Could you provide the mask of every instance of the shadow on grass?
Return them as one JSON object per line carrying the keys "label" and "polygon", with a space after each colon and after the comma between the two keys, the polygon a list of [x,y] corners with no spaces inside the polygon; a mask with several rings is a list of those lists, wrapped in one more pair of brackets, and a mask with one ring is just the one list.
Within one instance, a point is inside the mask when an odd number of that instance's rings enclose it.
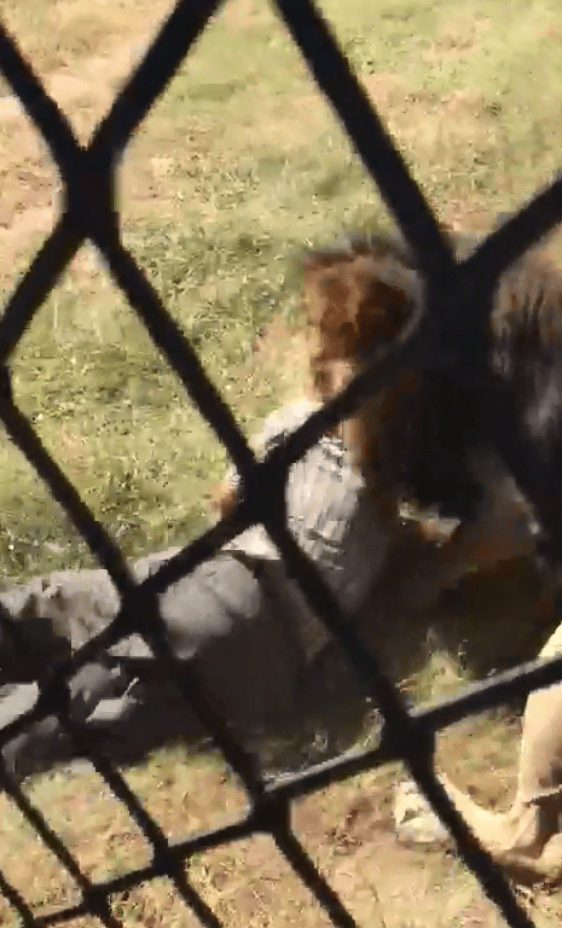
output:
{"label": "shadow on grass", "polygon": [[[303,676],[272,628],[265,626],[258,632],[241,629],[239,634],[213,648],[198,667],[217,707],[234,733],[257,756],[263,771],[296,770],[339,753],[360,742],[374,741],[378,728],[376,710],[336,642],[330,643]],[[556,620],[536,617],[540,585],[526,564],[514,561],[486,575],[466,579],[464,588],[446,596],[439,611],[428,619],[412,621],[412,616],[397,617],[392,622],[363,617],[361,634],[391,679],[401,682],[407,698],[413,703],[461,686],[462,682],[535,656]],[[185,698],[153,668],[145,678],[148,697],[127,719],[93,735],[96,745],[120,767],[141,764],[154,751],[165,746],[180,745],[190,753],[215,753],[211,735],[202,728]],[[62,741],[35,750],[21,760],[20,771],[24,777],[67,763],[73,758],[69,743]],[[509,714],[521,710],[522,702],[506,707]]]}

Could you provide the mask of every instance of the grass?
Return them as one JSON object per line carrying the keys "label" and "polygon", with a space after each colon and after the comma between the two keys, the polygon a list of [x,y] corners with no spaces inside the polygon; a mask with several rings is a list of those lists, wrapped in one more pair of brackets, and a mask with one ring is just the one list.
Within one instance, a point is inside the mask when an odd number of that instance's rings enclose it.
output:
{"label": "grass", "polygon": [[[205,366],[245,422],[265,412],[279,397],[275,383],[261,383],[257,407],[253,381],[248,391],[247,370],[253,335],[279,308],[289,322],[298,306],[296,257],[302,242],[327,237],[343,225],[361,225],[382,212],[380,202],[323,101],[315,95],[296,51],[265,7],[238,4],[238,11],[218,18],[147,120],[126,159],[121,185],[126,242],[200,353]],[[205,487],[221,470],[225,459],[211,432],[185,399],[144,332],[91,255],[80,256],[29,329],[15,360],[16,389],[23,405],[97,514],[115,531],[127,553],[185,538],[203,523]],[[515,205],[509,174],[523,153],[516,194],[531,190],[554,169],[555,147],[542,144],[558,127],[554,113],[546,117],[548,102],[531,99],[489,18],[473,6],[385,3],[379,17],[368,17],[361,2],[348,4],[344,23],[338,23],[337,3],[326,8],[340,27],[340,37],[428,192],[445,218],[484,225],[496,209]],[[54,562],[43,542],[67,538],[62,563],[76,561],[75,540],[18,458],[6,448],[2,455],[9,529],[0,540],[0,550],[12,574],[39,567],[43,551],[50,567]],[[109,18],[105,6],[94,14],[64,4],[63,20],[76,43],[48,27],[61,4],[17,3],[13,26],[28,40],[41,68],[69,67],[67,56],[74,56],[76,75],[82,73],[77,45],[111,47],[117,37],[99,38],[99,30],[122,32],[127,13],[123,2]],[[545,67],[541,44],[514,28],[513,41],[525,59]],[[556,24],[540,6],[541,36]],[[7,178],[15,200],[23,195],[13,176]],[[530,125],[525,118],[525,95],[535,117]],[[498,163],[511,166],[497,184]],[[38,175],[49,167],[40,159]],[[548,69],[550,87],[557,80]]]}
{"label": "grass", "polygon": [[[254,334],[278,312],[290,324],[298,307],[298,256],[302,243],[327,238],[343,226],[360,226],[383,214],[382,204],[325,103],[315,92],[296,50],[265,5],[239,2],[218,17],[142,127],[125,160],[120,184],[126,241],[245,425],[268,410],[289,385],[275,383],[276,370],[262,376],[250,359]],[[360,0],[352,0],[343,18],[337,3],[326,4],[342,42],[440,216],[458,225],[485,228],[496,211],[512,208],[555,170],[559,124],[552,102],[561,86],[556,54],[557,20],[546,5],[509,2],[509,26],[478,4],[384,2],[374,16]],[[204,492],[226,462],[214,435],[191,405],[93,254],[84,249],[37,316],[16,354],[14,368],[17,397],[95,512],[118,537],[127,555],[188,538],[205,520]],[[127,67],[113,50],[124,37],[128,4],[79,10],[79,3],[29,2],[7,6],[7,17],[40,72],[90,74],[91,53],[106,52],[109,89],[90,77],[68,107],[80,134],[86,137]],[[0,555],[11,574],[86,561],[88,556],[18,456],[6,445],[1,450],[5,528],[0,535]],[[14,140],[13,118],[0,123],[5,135],[6,250],[23,269],[37,236],[17,234],[25,212],[52,209],[57,196],[52,167],[23,123]],[[13,260],[0,269],[7,290],[14,284]],[[55,554],[45,542],[64,548]]]}
{"label": "grass", "polygon": [[[248,432],[274,405],[300,393],[306,381],[304,348],[298,324],[299,254],[303,243],[328,240],[333,233],[389,216],[327,105],[316,92],[301,59],[268,6],[256,0],[229,0],[142,126],[126,155],[118,182],[125,240]],[[562,94],[562,28],[556,4],[542,0],[505,0],[501,5],[472,0],[378,0],[324,0],[323,9],[439,217],[461,228],[486,229],[498,211],[513,209],[557,170],[562,138],[558,102]],[[84,247],[35,318],[13,358],[16,397],[56,459],[129,557],[187,540],[206,523],[208,487],[222,475],[227,458],[216,437],[186,397],[92,250]],[[398,927],[495,924],[494,914],[453,860],[397,849],[380,823],[387,821],[392,770],[338,786],[298,804],[294,819],[307,844],[361,923]],[[168,5],[165,0],[87,4],[82,0],[4,0],[2,15],[73,122],[78,137],[86,140]],[[2,84],[0,104],[0,281],[7,295],[51,225],[61,187],[49,157]],[[189,864],[190,875],[228,924],[324,925],[315,907],[299,908],[308,899],[264,838],[223,849]],[[0,446],[0,558],[5,576],[19,578],[57,568],[90,564],[88,552],[20,455],[5,440]],[[31,791],[91,874],[120,871],[147,853],[127,818],[88,773],[56,774],[34,783]],[[178,752],[160,754],[127,776],[175,835],[206,824],[217,808],[232,812],[241,798],[215,763]],[[513,771],[513,735],[493,717],[457,729],[441,739],[448,769],[492,801],[504,799]],[[42,907],[54,904],[64,891],[59,870],[27,835],[17,814],[3,802],[1,863],[10,878]],[[114,901],[127,926],[193,923],[163,880]],[[432,646],[422,672],[414,674],[417,697],[458,685],[458,661]],[[560,900],[540,893],[528,901],[550,925],[559,922]],[[2,924],[15,923],[0,904]],[[267,331],[256,351],[256,332]]]}

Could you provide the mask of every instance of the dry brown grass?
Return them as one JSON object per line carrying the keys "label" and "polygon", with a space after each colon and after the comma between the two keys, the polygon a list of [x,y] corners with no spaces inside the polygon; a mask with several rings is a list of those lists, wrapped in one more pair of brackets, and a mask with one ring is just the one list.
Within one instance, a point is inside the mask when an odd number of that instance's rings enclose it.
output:
{"label": "dry brown grass", "polygon": [[[418,852],[397,846],[390,829],[391,788],[401,769],[397,766],[340,784],[294,804],[293,822],[296,833],[361,925],[381,924],[393,928],[460,925],[499,925],[503,923],[455,859],[436,852]],[[257,837],[196,857],[186,869],[192,882],[226,925],[313,926],[329,924],[268,838]],[[89,876],[99,879],[149,861],[148,849],[125,813],[94,776],[83,773],[58,774],[35,785],[33,794]],[[128,779],[166,832],[175,838],[228,819],[244,808],[240,794],[217,767],[169,755],[167,759],[129,773]],[[505,723],[489,721],[452,731],[441,740],[439,757],[463,784],[470,785],[479,777],[478,795],[503,805],[513,769],[514,739],[506,735]],[[8,804],[2,802],[3,844],[0,859],[5,872],[43,914],[62,902],[77,901],[77,894]],[[114,910],[128,925],[197,925],[167,880],[159,880],[113,899]],[[523,900],[540,917],[549,909],[554,919],[559,913],[554,897],[538,893]],[[0,909],[3,925],[16,924],[6,907]],[[468,773],[467,751],[474,748]],[[490,756],[494,757],[495,770],[490,771]]]}
{"label": "dry brown grass", "polygon": [[[404,775],[399,763],[336,785],[295,803],[292,818],[295,832],[361,925],[381,924],[389,928],[501,925],[502,921],[454,856],[402,848],[393,837],[391,814],[394,782]],[[531,630],[522,597],[533,600],[534,587],[506,569],[503,577],[474,578],[468,585],[466,610],[445,607],[434,619],[430,640],[423,629],[386,628],[374,635],[387,668],[415,701],[456,689],[463,678],[453,644],[469,637],[472,624],[481,641],[467,641],[465,656],[468,677],[480,658],[480,673],[514,659],[517,653],[532,653],[545,631]],[[225,925],[314,926],[329,924],[268,838],[257,837],[196,856],[186,867],[189,877]],[[62,769],[32,782],[28,791],[89,876],[97,881],[149,862],[149,849],[129,816],[96,775],[83,766],[70,771]],[[223,824],[244,813],[245,797],[218,760],[180,746],[155,753],[145,764],[129,769],[124,776],[172,842],[196,831]],[[437,762],[461,786],[492,808],[506,808],[513,788],[519,730],[517,716],[499,712],[463,722],[438,737]],[[0,845],[0,867],[41,913],[78,899],[77,891],[6,799],[0,797],[3,841]],[[112,904],[126,926],[197,925],[168,880],[157,880],[113,899]],[[557,924],[562,908],[559,895],[538,890],[520,897],[542,926]],[[6,905],[0,902],[0,924],[17,924]],[[503,642],[509,633],[512,652],[507,652]]]}
{"label": "dry brown grass", "polygon": [[[205,362],[245,425],[262,416],[273,404],[298,394],[306,382],[304,338],[292,323],[298,298],[292,264],[294,247],[349,225],[364,225],[380,210],[330,111],[309,84],[304,68],[264,2],[231,0],[149,117],[127,155],[120,180],[127,241],[201,352]],[[498,209],[511,209],[556,167],[561,140],[557,95],[562,89],[559,15],[546,2],[514,0],[493,7],[473,0],[411,3],[395,0],[372,3],[327,1],[343,44],[443,219],[459,228],[484,229]],[[132,554],[187,537],[205,516],[204,494],[224,465],[224,454],[161,365],[108,282],[91,250],[83,250],[28,335],[15,363],[17,393],[71,477]],[[454,858],[399,848],[389,827],[392,785],[400,771],[394,767],[334,787],[296,803],[293,822],[304,843],[361,924],[400,928],[499,925],[499,918]],[[5,0],[2,13],[83,139],[88,137],[169,1]],[[438,638],[396,631],[378,643],[395,678],[409,676],[419,697],[459,684],[457,649],[465,639],[468,664],[479,671],[532,654],[544,633],[529,626],[533,586],[505,576],[496,582],[469,585],[466,611],[435,616]],[[187,871],[217,914],[228,925],[315,927],[327,923],[268,839],[261,836],[192,860]],[[0,282],[7,291],[52,222],[58,195],[58,175],[5,85],[0,103]],[[148,849],[125,812],[92,773],[61,771],[32,783],[31,794],[93,879],[117,873],[148,859]],[[170,836],[175,838],[238,813],[243,797],[218,763],[174,748],[127,772],[129,781]],[[46,496],[8,446],[1,449],[5,522],[0,548],[6,573],[23,574],[56,566],[43,541],[70,537]],[[518,723],[493,716],[459,725],[439,739],[439,760],[456,781],[490,804],[505,804],[513,782]],[[77,895],[8,802],[1,797],[0,866],[41,912]],[[126,927],[196,924],[168,882],[160,879],[113,901]],[[562,897],[536,892],[523,899],[541,925],[560,924]],[[63,563],[86,562],[69,540]],[[8,928],[18,921],[2,901],[0,923]],[[253,345],[256,328],[266,333]]]}

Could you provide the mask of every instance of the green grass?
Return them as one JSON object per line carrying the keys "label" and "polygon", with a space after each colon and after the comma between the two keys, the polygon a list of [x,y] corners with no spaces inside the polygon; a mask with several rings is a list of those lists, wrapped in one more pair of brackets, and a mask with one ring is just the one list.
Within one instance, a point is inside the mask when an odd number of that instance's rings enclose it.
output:
{"label": "green grass", "polygon": [[[119,183],[125,241],[249,433],[266,412],[303,388],[306,355],[290,328],[299,318],[299,255],[304,244],[327,240],[342,229],[391,220],[331,111],[316,90],[297,51],[265,2],[230,0],[146,120],[125,157]],[[562,148],[562,28],[558,3],[543,1],[407,0],[324,0],[323,8],[437,214],[458,227],[485,230],[499,211],[513,209],[556,171]],[[130,557],[190,539],[208,520],[207,491],[226,466],[225,451],[184,393],[92,251],[84,250],[33,321],[14,357],[15,394],[46,444],[90,506]],[[166,3],[80,3],[75,0],[7,0],[2,12],[41,74],[66,68],[79,77],[86,60],[129,42],[132,19],[148,27],[165,10]],[[6,439],[0,443],[0,561],[4,576],[18,578],[63,566],[87,565],[92,557],[32,471]],[[129,822],[91,778],[55,774],[32,787],[37,801],[50,805],[54,823],[91,873],[115,872],[147,856]],[[221,850],[218,869],[192,863],[192,869],[222,918],[232,924],[318,925],[317,914],[292,889],[277,891],[286,875],[267,847],[260,853],[250,850],[241,876],[239,845]],[[170,830],[202,827],[225,799],[219,775],[202,762],[201,784],[194,785],[197,763],[186,768],[184,752],[160,754],[129,777]],[[377,859],[379,837],[375,828],[371,871],[379,884],[366,893],[344,882],[344,899],[360,906],[359,921],[397,928],[426,924],[495,924],[489,910],[474,914],[473,889],[468,903],[457,901],[458,876],[437,898],[404,919],[394,911],[395,895],[382,910],[373,894],[385,884]],[[24,171],[17,170],[26,130],[23,123],[2,125],[2,189],[7,201],[45,207],[53,196],[52,168],[43,149],[25,148]],[[46,905],[60,899],[61,876],[38,850],[23,852],[20,818],[6,812],[5,859],[16,883]],[[315,797],[302,827],[322,821],[311,841],[330,876],[341,876],[333,841],[333,815],[342,820],[357,796],[357,784],[341,785],[331,797]],[[132,893],[124,906],[128,925],[189,924],[169,888]],[[457,665],[448,655],[432,649],[414,688],[419,698],[447,692],[458,683]],[[496,732],[473,760],[466,757],[466,731],[450,751],[467,779],[489,776],[498,753]],[[40,238],[22,235],[16,265],[0,251],[0,278],[8,294]],[[280,315],[285,324],[273,329],[260,354],[251,354],[256,332]],[[90,106],[97,114],[94,82],[91,102],[65,105],[83,129]],[[409,871],[414,880],[430,866],[421,858]],[[100,65],[94,78],[103,84],[106,70]],[[280,896],[287,899],[287,912],[278,910]],[[370,801],[384,803],[373,788]]]}
{"label": "green grass", "polygon": [[[239,18],[218,17],[147,119],[125,160],[122,193],[125,241],[198,352],[206,368],[248,427],[285,394],[275,369],[248,376],[253,337],[277,312],[293,322],[298,315],[299,253],[303,243],[327,239],[343,227],[362,226],[386,216],[375,187],[364,172],[327,105],[316,92],[297,52],[266,5],[243,6]],[[562,96],[561,31],[553,4],[512,0],[500,6],[472,2],[410,3],[386,0],[374,6],[358,0],[343,4],[330,0],[324,8],[438,214],[461,224],[485,228],[497,210],[512,208],[555,171],[562,138],[557,101]],[[78,262],[38,314],[16,355],[15,384],[18,398],[89,504],[130,554],[187,539],[205,523],[208,484],[220,476],[226,458],[211,430],[203,423],[100,265],[90,261],[86,271]],[[0,449],[2,471],[0,553],[7,574],[18,575],[63,564],[86,563],[87,553],[18,454],[5,442]],[[38,40],[37,18],[53,16],[54,4],[20,3],[12,14],[31,43]],[[46,63],[52,61],[48,35],[40,34]],[[77,36],[83,35],[83,20],[69,17]],[[161,177],[152,165],[159,160],[165,164]],[[45,542],[65,548],[54,552]]]}

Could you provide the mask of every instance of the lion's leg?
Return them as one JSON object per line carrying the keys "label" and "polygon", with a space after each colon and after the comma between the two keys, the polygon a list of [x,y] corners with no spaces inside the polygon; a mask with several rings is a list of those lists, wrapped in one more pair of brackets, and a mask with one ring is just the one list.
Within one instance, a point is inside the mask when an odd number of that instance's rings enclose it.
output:
{"label": "lion's leg", "polygon": [[[522,507],[510,482],[499,480],[490,482],[485,488],[485,496],[476,519],[462,522],[439,547],[433,545],[428,548],[426,557],[420,560],[413,575],[405,575],[400,601],[405,605],[411,604],[418,609],[430,609],[437,601],[441,592],[446,589],[454,589],[467,573],[493,568],[499,563],[533,555],[534,545],[527,514]],[[434,525],[434,520],[419,521],[418,534],[429,541],[434,541],[439,526]]]}
{"label": "lion's leg", "polygon": [[[493,813],[483,808],[451,783],[446,776],[439,774],[440,779],[454,805],[481,844],[506,871],[514,879],[524,883],[542,881],[556,883],[562,881],[562,833],[558,831],[561,805],[559,796],[533,803],[516,802],[507,813]],[[395,820],[398,837],[405,844],[427,845],[447,847],[453,843],[446,829],[414,785],[408,782],[399,785],[395,803]]]}
{"label": "lion's leg", "polygon": [[[511,809],[505,813],[493,813],[482,808],[441,774],[440,779],[454,804],[480,842],[514,878],[524,881],[546,880],[553,883],[562,879],[562,833],[560,829],[562,812],[562,683],[530,694],[523,718],[517,790]],[[448,844],[451,840],[437,817],[412,783],[398,786],[395,809],[395,819],[398,835],[404,842]],[[540,657],[549,658],[562,652],[562,626],[559,626],[541,651]]]}

